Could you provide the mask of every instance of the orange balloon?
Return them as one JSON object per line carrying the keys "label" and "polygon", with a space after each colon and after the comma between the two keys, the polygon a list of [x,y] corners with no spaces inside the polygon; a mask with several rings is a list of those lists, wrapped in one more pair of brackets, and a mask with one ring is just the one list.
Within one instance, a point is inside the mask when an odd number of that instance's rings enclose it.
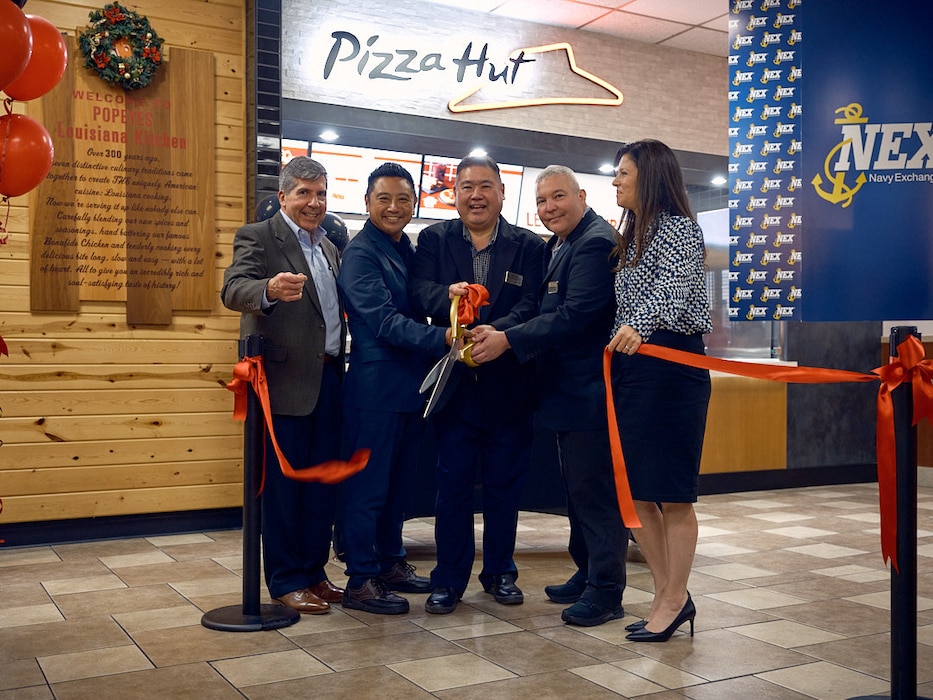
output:
{"label": "orange balloon", "polygon": [[29,24],[23,11],[12,2],[7,1],[0,4],[0,44],[4,47],[0,56],[0,91],[4,89],[21,75],[25,69],[32,52],[33,40]]}
{"label": "orange balloon", "polygon": [[32,33],[33,46],[31,55],[23,73],[3,90],[13,100],[26,101],[40,97],[56,86],[61,79],[67,66],[67,49],[63,36],[56,27],[44,18],[34,15],[25,15]]}
{"label": "orange balloon", "polygon": [[11,197],[19,196],[28,192],[37,186],[49,174],[54,158],[54,147],[50,136],[43,125],[27,116],[19,114],[5,114],[0,119],[0,195]]}

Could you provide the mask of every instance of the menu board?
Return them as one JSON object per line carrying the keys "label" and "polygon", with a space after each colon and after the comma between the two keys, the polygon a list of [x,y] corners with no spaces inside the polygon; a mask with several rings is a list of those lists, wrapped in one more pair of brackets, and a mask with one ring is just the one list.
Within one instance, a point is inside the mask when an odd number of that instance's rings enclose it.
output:
{"label": "menu board", "polygon": [[417,189],[421,173],[422,156],[418,154],[377,149],[355,147],[315,142],[311,144],[311,156],[326,168],[328,175],[327,209],[331,212],[362,215],[366,215],[365,196],[369,174],[383,163],[391,161],[398,163],[411,173]]}
{"label": "menu board", "polygon": [[419,218],[452,219],[457,218],[458,214],[455,207],[454,186],[456,175],[456,168],[461,159],[426,155],[423,161],[419,202]]}
{"label": "menu board", "polygon": [[281,141],[281,162],[282,166],[286,165],[292,158],[299,156],[306,156],[309,154],[310,146],[309,142],[300,140],[288,139],[283,138]]}
{"label": "menu board", "polygon": [[[419,200],[419,218],[448,220],[457,218],[454,187],[457,166],[461,159],[438,156],[425,155],[421,178],[421,190]],[[503,205],[502,216],[513,225],[517,223],[524,167],[515,165],[499,164],[500,176],[505,189],[505,199]]]}

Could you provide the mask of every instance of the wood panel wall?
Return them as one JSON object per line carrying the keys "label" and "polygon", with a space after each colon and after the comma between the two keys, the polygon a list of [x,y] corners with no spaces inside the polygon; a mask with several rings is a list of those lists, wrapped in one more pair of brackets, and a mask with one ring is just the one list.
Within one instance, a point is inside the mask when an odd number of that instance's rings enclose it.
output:
{"label": "wood panel wall", "polygon": [[[163,40],[169,62],[173,45],[213,52],[215,73],[214,116],[215,160],[212,170],[199,175],[215,179],[214,213],[216,232],[213,308],[209,313],[175,313],[169,327],[129,326],[124,302],[83,302],[77,314],[31,314],[29,303],[29,257],[30,243],[28,195],[11,199],[8,242],[0,247],[0,334],[8,344],[11,357],[0,357],[0,540],[4,523],[13,523],[238,507],[242,498],[242,425],[232,420],[232,394],[224,388],[236,359],[239,316],[223,308],[218,297],[223,271],[231,259],[233,233],[246,220],[245,65],[245,6],[240,0],[139,0],[123,5],[147,17]],[[88,25],[88,14],[105,6],[77,0],[29,0],[23,11],[45,18],[69,36]],[[29,103],[15,103],[14,111],[29,113]]]}

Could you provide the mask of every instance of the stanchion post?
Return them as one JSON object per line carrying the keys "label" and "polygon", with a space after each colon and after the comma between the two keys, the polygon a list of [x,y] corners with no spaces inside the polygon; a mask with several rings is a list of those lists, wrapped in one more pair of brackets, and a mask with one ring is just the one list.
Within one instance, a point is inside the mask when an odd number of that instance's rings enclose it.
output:
{"label": "stanchion post", "polygon": [[[912,426],[913,408],[912,387],[910,383],[903,383],[890,392],[894,414],[896,472],[897,526],[896,549],[898,571],[891,567],[891,642],[890,646],[891,690],[890,699],[895,700],[930,700],[926,698],[918,698],[916,689],[917,679],[916,665],[917,657],[917,469],[918,465],[917,428]],[[889,357],[897,358],[897,347],[911,335],[921,338],[916,326],[898,326],[891,329],[889,341]],[[870,696],[858,696],[852,700],[861,700]],[[875,699],[886,696],[871,696]]]}
{"label": "stanchion post", "polygon": [[[262,510],[260,490],[262,483],[262,467],[264,432],[264,422],[262,418],[262,408],[257,394],[250,385],[247,396],[247,416],[244,427],[244,468],[242,556],[243,560],[243,616],[260,615],[259,582],[261,571],[260,539]],[[238,341],[239,357],[260,357],[263,353],[263,336],[250,335]]]}
{"label": "stanchion post", "polygon": [[[247,389],[247,414],[244,427],[243,560],[242,605],[229,606],[209,611],[202,616],[201,624],[213,630],[243,632],[280,628],[295,624],[299,619],[299,613],[283,605],[260,604],[261,557],[260,550],[261,518],[261,490],[265,433],[265,424],[261,402],[250,385]],[[262,357],[263,352],[263,336],[249,335],[239,341],[238,348],[240,358]]]}

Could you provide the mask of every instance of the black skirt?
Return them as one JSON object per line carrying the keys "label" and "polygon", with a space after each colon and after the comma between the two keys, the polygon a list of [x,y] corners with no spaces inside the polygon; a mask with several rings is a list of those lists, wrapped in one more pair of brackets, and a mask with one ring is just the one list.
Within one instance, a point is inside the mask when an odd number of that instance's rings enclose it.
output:
{"label": "black skirt", "polygon": [[[613,396],[621,441],[632,495],[635,500],[655,502],[690,503],[697,501],[700,463],[711,385],[708,371],[638,354],[632,356],[614,352],[612,366]],[[705,355],[703,339],[701,334],[688,336],[658,329],[650,336],[649,343]]]}

